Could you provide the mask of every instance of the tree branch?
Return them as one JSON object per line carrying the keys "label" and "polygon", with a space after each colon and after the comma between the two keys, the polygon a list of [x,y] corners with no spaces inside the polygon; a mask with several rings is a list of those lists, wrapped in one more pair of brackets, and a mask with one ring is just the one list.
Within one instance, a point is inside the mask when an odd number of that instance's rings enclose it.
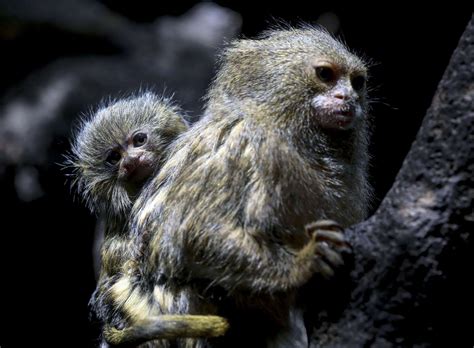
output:
{"label": "tree branch", "polygon": [[[424,346],[472,346],[474,342],[473,325],[474,225],[473,201],[474,197],[474,20],[471,19],[453,55],[415,141],[391,189],[372,218],[346,231],[354,251],[354,267],[343,291],[347,300],[340,308],[332,304],[321,310],[312,336],[311,347]],[[422,70],[424,62],[415,62]],[[415,77],[406,83],[417,83]]]}

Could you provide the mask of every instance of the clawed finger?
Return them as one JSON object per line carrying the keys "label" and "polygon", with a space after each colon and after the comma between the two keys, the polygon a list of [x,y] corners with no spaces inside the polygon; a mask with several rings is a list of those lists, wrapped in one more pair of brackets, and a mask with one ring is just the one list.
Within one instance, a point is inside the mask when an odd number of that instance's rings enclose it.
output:
{"label": "clawed finger", "polygon": [[319,220],[306,225],[306,227],[307,231],[312,232],[313,232],[317,230],[328,230],[337,231],[341,232],[343,229],[338,223],[332,220]]}
{"label": "clawed finger", "polygon": [[332,265],[337,267],[343,265],[344,261],[341,255],[337,252],[331,249],[327,243],[326,242],[322,242],[317,245],[317,249],[318,253],[322,256]]}
{"label": "clawed finger", "polygon": [[323,260],[321,258],[317,258],[315,261],[315,264],[316,272],[321,274],[324,277],[328,279],[334,276],[334,272],[332,268]]}
{"label": "clawed finger", "polygon": [[338,245],[346,245],[347,243],[344,234],[340,232],[338,232],[327,230],[319,230],[315,232],[315,237],[317,242],[321,242],[326,241],[324,242],[332,243]]}

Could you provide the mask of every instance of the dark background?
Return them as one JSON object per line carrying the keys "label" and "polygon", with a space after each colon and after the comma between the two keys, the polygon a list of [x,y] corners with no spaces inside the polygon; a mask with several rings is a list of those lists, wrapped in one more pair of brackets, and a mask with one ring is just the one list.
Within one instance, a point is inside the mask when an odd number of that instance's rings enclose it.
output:
{"label": "dark background", "polygon": [[[2,272],[2,327],[0,331],[0,344],[2,348],[44,344],[51,346],[94,346],[96,331],[89,323],[87,303],[95,285],[92,263],[92,247],[95,218],[78,202],[73,201],[63,173],[58,165],[68,148],[68,133],[64,131],[55,133],[48,146],[46,163],[36,165],[41,193],[26,201],[20,198],[14,184],[19,164],[6,161],[0,167],[0,177],[2,204],[1,252]],[[334,13],[340,21],[339,35],[355,52],[359,52],[372,61],[370,85],[372,89],[374,128],[371,150],[373,156],[371,176],[375,191],[374,210],[390,187],[413,140],[445,68],[461,34],[471,15],[471,9],[455,7],[435,9],[393,8],[383,5],[373,8],[352,7],[336,1],[329,6],[319,2],[301,4],[273,2],[267,5],[245,4],[240,1],[216,1],[220,5],[230,8],[242,15],[242,35],[252,37],[279,19],[295,24],[302,21],[313,23],[323,14]],[[113,56],[121,50],[116,44],[88,33],[83,35],[46,22],[39,23],[8,13],[8,0],[0,2],[0,50],[3,62],[0,66],[0,78],[1,108],[5,107],[14,97],[25,93],[23,81],[61,57],[79,57],[92,54],[96,55]],[[102,1],[110,10],[139,23],[150,23],[162,15],[179,16],[193,6],[194,2],[125,1],[108,0]],[[20,33],[11,33],[11,22],[23,25]]]}

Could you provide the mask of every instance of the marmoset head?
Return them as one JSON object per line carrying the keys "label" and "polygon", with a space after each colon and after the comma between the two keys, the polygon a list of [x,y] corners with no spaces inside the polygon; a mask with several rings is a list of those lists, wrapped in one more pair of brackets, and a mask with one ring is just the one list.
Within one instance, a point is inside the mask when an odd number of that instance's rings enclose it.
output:
{"label": "marmoset head", "polygon": [[324,129],[346,130],[352,128],[365,117],[367,108],[366,91],[367,69],[362,60],[353,54],[340,42],[335,39],[328,33],[320,28],[308,27],[300,29],[275,30],[264,33],[260,39],[252,40],[237,40],[224,53],[221,58],[221,69],[207,98],[214,99],[220,96],[242,99],[250,99],[257,104],[265,106],[282,122],[303,122],[306,126],[313,123]]}
{"label": "marmoset head", "polygon": [[167,100],[156,96],[150,92],[139,96],[113,102],[101,107],[92,115],[83,119],[80,124],[72,148],[72,153],[69,157],[68,162],[74,169],[74,179],[73,184],[92,212],[122,215],[128,212],[134,199],[146,181],[162,165],[168,146],[178,135],[187,129],[186,123],[178,113],[178,109]]}

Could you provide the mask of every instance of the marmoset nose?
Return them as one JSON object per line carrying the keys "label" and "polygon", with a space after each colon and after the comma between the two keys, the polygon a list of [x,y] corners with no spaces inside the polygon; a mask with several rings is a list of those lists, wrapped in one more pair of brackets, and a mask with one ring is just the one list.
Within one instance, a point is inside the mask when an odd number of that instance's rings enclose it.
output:
{"label": "marmoset nose", "polygon": [[333,92],[333,97],[342,100],[347,100],[351,98],[352,96],[352,92],[351,87],[348,86],[344,81],[340,81],[340,82],[335,88]]}
{"label": "marmoset nose", "polygon": [[350,95],[349,94],[346,90],[336,90],[333,96],[338,99],[345,100],[349,99]]}
{"label": "marmoset nose", "polygon": [[131,156],[127,156],[123,161],[122,166],[123,168],[128,174],[133,173],[138,166],[139,164],[139,158],[137,157]]}

